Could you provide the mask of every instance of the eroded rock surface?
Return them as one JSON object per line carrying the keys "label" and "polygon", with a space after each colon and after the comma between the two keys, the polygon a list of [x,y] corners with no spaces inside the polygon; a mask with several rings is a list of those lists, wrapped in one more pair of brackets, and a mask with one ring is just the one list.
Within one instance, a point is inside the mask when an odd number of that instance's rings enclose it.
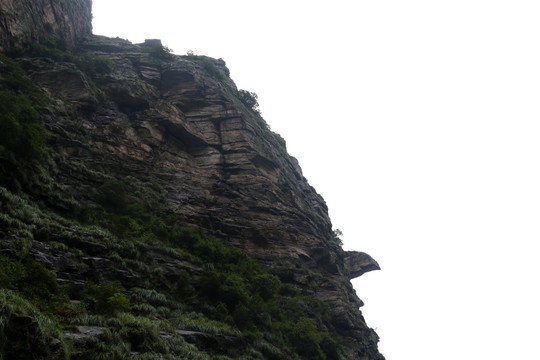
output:
{"label": "eroded rock surface", "polygon": [[[258,113],[246,107],[238,98],[238,91],[223,61],[199,56],[157,56],[148,51],[149,44],[135,45],[122,40],[94,36],[79,44],[79,50],[95,56],[107,56],[114,64],[112,73],[89,76],[68,63],[22,59],[21,64],[35,83],[58,103],[71,108],[77,116],[53,117],[48,119],[46,125],[51,134],[50,142],[58,156],[59,172],[67,197],[82,198],[92,195],[103,180],[90,175],[103,171],[119,179],[153,184],[166,192],[165,198],[172,210],[192,224],[203,228],[221,240],[245,250],[285,282],[309,291],[329,304],[332,312],[332,324],[349,343],[351,360],[370,346],[376,348],[376,336],[366,324],[359,309],[362,304],[349,280],[380,267],[368,254],[343,251],[335,238],[324,199],[307,183],[296,160],[287,154],[284,142],[279,135],[272,133]],[[81,272],[94,271],[101,276],[121,281],[126,286],[142,286],[145,280],[121,273],[114,273],[106,256],[89,244],[83,244],[91,254],[83,259],[84,269],[74,268],[66,254],[51,254],[44,245],[35,244],[34,255],[45,263],[55,264],[63,281],[74,283]],[[184,265],[172,263],[165,265],[173,274]],[[167,258],[160,254],[155,261],[167,263]]]}
{"label": "eroded rock surface", "polygon": [[[304,177],[296,159],[288,155],[283,138],[271,132],[259,113],[243,104],[223,60],[199,56],[173,56],[165,51],[157,39],[141,44],[132,44],[124,40],[91,35],[91,0],[0,0],[0,50],[30,42],[59,37],[90,59],[109,60],[113,71],[86,73],[73,63],[40,58],[21,58],[17,60],[34,83],[53,100],[58,108],[43,117],[56,167],[56,175],[66,199],[96,199],[98,187],[108,178],[120,179],[127,184],[138,184],[158,193],[175,214],[224,242],[243,249],[284,282],[310,292],[331,306],[330,321],[347,344],[348,358],[382,359],[376,348],[377,336],[366,324],[359,309],[363,305],[349,281],[380,266],[366,253],[343,251],[333,232],[325,202]],[[54,268],[59,282],[76,288],[92,277],[121,282],[126,288],[145,287],[147,279],[113,266],[114,260],[101,244],[80,233],[70,237],[69,229],[58,235],[66,245],[84,250],[84,255],[54,248],[47,244],[57,236],[53,230],[47,229],[48,239],[35,238],[30,253],[32,257],[49,268]],[[175,281],[182,272],[198,273],[201,269],[157,251],[144,255],[162,269],[164,277]],[[80,328],[73,337],[100,336],[91,328]],[[189,333],[195,343],[207,339],[200,333]],[[235,339],[224,339],[224,344]]]}
{"label": "eroded rock surface", "polygon": [[59,38],[64,40],[69,44],[73,46],[78,39],[91,34],[92,28],[91,22],[92,18],[91,12],[92,4],[91,0],[0,0],[0,51],[14,46],[18,46],[28,41],[41,41],[47,39]]}
{"label": "eroded rock surface", "polygon": [[[166,190],[166,199],[172,209],[190,223],[204,228],[222,240],[245,250],[284,281],[304,289],[310,289],[315,295],[329,303],[333,313],[333,325],[353,344],[368,329],[358,308],[363,305],[348,280],[380,267],[368,254],[343,251],[334,237],[325,202],[303,176],[296,159],[288,155],[282,139],[270,131],[258,113],[248,108],[239,101],[238,92],[222,60],[191,56],[167,56],[163,59],[144,51],[144,46],[96,36],[79,45],[80,50],[96,55],[110,57],[114,63],[114,72],[91,79],[68,64],[35,61],[21,62],[35,82],[60,103],[70,105],[79,112],[76,118],[54,118],[47,124],[52,134],[51,142],[63,159],[62,164],[77,163],[85,166],[62,169],[67,192],[78,198],[85,193],[91,193],[100,182],[79,171],[104,169],[119,179],[134,179],[154,183]],[[98,257],[87,259],[88,267],[106,272],[107,260]],[[207,73],[210,66],[220,76]],[[351,359],[355,350],[351,346]]]}
{"label": "eroded rock surface", "polygon": [[367,254],[362,252],[352,251],[346,251],[345,254],[344,262],[346,266],[349,270],[351,279],[357,278],[367,272],[375,270],[380,270],[380,266],[371,256]]}

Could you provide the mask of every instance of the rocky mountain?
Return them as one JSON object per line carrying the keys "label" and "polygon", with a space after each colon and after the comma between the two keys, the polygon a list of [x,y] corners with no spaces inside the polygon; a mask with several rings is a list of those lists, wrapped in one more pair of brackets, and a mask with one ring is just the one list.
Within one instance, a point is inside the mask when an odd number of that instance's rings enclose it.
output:
{"label": "rocky mountain", "polygon": [[0,122],[0,270],[0,359],[55,359],[65,357],[80,359],[384,359],[377,349],[378,336],[367,326],[359,309],[362,305],[349,280],[380,266],[366,253],[343,251],[332,227],[324,200],[307,182],[296,159],[287,154],[285,140],[271,131],[257,110],[254,94],[237,89],[223,60],[191,55],[175,56],[156,39],[141,44],[91,35],[91,1],[0,0]]}
{"label": "rocky mountain", "polygon": [[0,50],[7,49],[15,46],[19,46],[29,41],[41,41],[52,38],[62,38],[73,46],[78,39],[91,34],[92,4],[91,0],[36,0],[32,1],[10,0],[0,0]]}

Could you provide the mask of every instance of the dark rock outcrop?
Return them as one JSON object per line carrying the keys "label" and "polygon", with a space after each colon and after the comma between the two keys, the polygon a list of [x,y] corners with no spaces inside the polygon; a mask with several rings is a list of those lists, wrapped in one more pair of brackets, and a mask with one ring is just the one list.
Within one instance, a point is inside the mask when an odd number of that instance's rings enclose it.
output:
{"label": "dark rock outcrop", "polygon": [[91,34],[92,30],[91,20],[92,2],[88,0],[0,0],[0,51],[14,46],[18,46],[28,41],[42,41],[46,39],[63,39],[73,47],[78,39]]}
{"label": "dark rock outcrop", "polygon": [[35,317],[25,314],[13,314],[11,317],[2,319],[6,321],[2,325],[2,334],[1,332],[3,347],[3,355],[5,359],[12,359],[31,360],[39,358],[43,359],[58,360],[65,359],[65,354],[62,352],[60,339],[54,338],[45,340],[38,323]]}
{"label": "dark rock outcrop", "polygon": [[380,270],[380,266],[371,256],[367,254],[362,252],[352,251],[346,251],[345,254],[344,262],[346,266],[349,270],[351,279],[357,278],[367,272],[375,270]]}

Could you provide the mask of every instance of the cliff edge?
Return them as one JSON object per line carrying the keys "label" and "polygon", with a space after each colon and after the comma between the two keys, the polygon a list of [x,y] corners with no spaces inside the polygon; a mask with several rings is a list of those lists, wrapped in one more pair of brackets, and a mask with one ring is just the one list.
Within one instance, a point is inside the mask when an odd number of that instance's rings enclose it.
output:
{"label": "cliff edge", "polygon": [[[139,355],[147,353],[171,354],[172,358],[227,358],[384,359],[377,351],[377,334],[367,326],[359,309],[362,305],[349,280],[380,267],[365,253],[343,251],[332,229],[325,202],[304,177],[297,161],[287,153],[284,139],[272,132],[249,100],[249,93],[237,89],[223,60],[200,56],[171,55],[158,39],[139,44],[91,35],[91,1],[0,1],[0,47],[14,49],[16,56],[0,58],[2,99],[18,107],[4,105],[3,127],[24,133],[31,125],[36,132],[43,127],[43,136],[22,140],[3,139],[0,155],[2,212],[0,260],[14,268],[36,266],[52,285],[66,288],[58,321],[69,329],[62,337],[74,343],[73,359],[87,359],[94,351]],[[33,310],[2,312],[8,327],[3,336],[13,339],[18,331],[26,335],[26,343],[38,341],[25,331],[38,321]],[[0,280],[5,303],[16,295],[33,302],[14,272]],[[141,326],[155,336],[155,345],[142,346],[146,341],[128,328]],[[53,359],[60,353],[53,345],[42,345],[41,357]],[[196,348],[189,357],[170,341],[188,342]],[[99,343],[123,343],[130,348],[105,351]],[[0,342],[0,348],[8,355],[22,349]],[[229,245],[248,254],[258,265],[231,251]],[[44,147],[35,147],[24,142],[41,140]],[[59,39],[70,43],[70,50],[57,45]],[[213,324],[211,331],[200,323]],[[115,326],[123,330],[113,336]],[[101,292],[107,293],[100,306]],[[46,45],[32,45],[46,39]]]}

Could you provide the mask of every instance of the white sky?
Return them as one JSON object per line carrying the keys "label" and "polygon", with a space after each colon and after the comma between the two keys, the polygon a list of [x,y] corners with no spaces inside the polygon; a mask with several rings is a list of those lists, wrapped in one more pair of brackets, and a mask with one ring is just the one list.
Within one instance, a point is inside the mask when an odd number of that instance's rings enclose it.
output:
{"label": "white sky", "polygon": [[539,245],[540,233],[540,1],[424,0],[242,1],[94,0],[94,33],[141,42],[148,38],[159,38],[179,55],[189,51],[225,60],[238,87],[258,93],[261,112],[274,131],[285,137],[290,154],[298,158],[308,180],[327,201],[334,227],[343,230],[346,248],[368,252],[378,260],[384,270],[367,274],[353,282],[366,307],[361,308],[370,326],[376,328],[381,338],[380,349],[388,360],[477,360],[540,359]]}

